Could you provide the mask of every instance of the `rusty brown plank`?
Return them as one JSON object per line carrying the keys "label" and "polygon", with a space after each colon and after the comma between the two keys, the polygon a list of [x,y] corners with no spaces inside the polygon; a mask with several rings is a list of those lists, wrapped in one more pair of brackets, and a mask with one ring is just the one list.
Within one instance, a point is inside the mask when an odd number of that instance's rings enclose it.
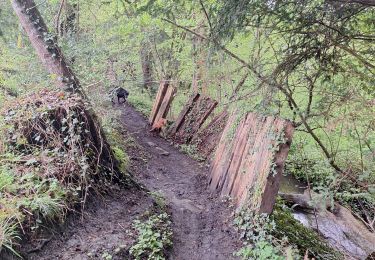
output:
{"label": "rusty brown plank", "polygon": [[[241,134],[242,134],[243,126],[245,122],[246,121],[242,120],[237,128],[232,130],[235,130],[234,136],[231,139],[226,148],[226,152],[227,152],[226,158],[224,161],[225,163],[223,164],[221,169],[219,169],[220,175],[221,175],[218,187],[219,187],[221,191],[221,195],[224,195],[223,190],[225,189],[225,185],[231,185],[227,183],[230,181],[230,176],[229,169],[233,162],[235,154],[238,152],[234,149],[236,149],[236,145],[238,141]],[[233,124],[232,127],[234,127]]]}
{"label": "rusty brown plank", "polygon": [[218,102],[206,96],[200,96],[192,105],[190,110],[185,115],[184,119],[181,123],[179,129],[176,131],[174,139],[179,142],[186,143],[190,143],[192,139],[197,132],[216,106]]}
{"label": "rusty brown plank", "polygon": [[[223,139],[224,131],[218,146],[218,152],[215,156],[210,173],[211,177],[210,190],[220,190],[221,195],[230,195],[238,207],[242,206],[246,206],[258,212],[265,213],[271,213],[279,187],[280,180],[285,162],[291,142],[294,128],[290,122],[279,118],[261,116],[254,113],[249,113],[242,121],[238,128],[233,141],[229,142]],[[229,126],[233,124],[232,114],[224,130],[227,134]],[[283,136],[286,140],[280,140]]]}
{"label": "rusty brown plank", "polygon": [[154,102],[149,119],[149,121],[150,125],[153,125],[155,121],[155,119],[157,115],[166,93],[168,88],[168,83],[164,80],[160,82],[159,88],[155,99]]}
{"label": "rusty brown plank", "polygon": [[170,134],[173,135],[177,132],[184,121],[184,119],[186,115],[192,108],[195,102],[199,99],[200,95],[199,93],[193,93],[195,94],[191,95],[188,101],[181,112],[180,113],[177,119],[173,125],[170,131]]}
{"label": "rusty brown plank", "polygon": [[[214,131],[214,130],[218,128],[222,121],[224,121],[227,116],[228,116],[228,112],[227,110],[223,110],[223,111],[216,115],[208,124],[204,129],[200,130],[200,132],[204,137],[205,135],[205,133],[210,133]],[[198,141],[200,138],[200,136],[198,135],[193,138],[193,141]]]}
{"label": "rusty brown plank", "polygon": [[223,173],[223,168],[225,168],[225,165],[229,163],[229,155],[231,151],[228,149],[232,141],[229,136],[228,136],[230,132],[237,117],[237,112],[233,111],[229,117],[226,125],[221,136],[220,141],[216,150],[215,155],[215,159],[211,165],[210,172],[210,179],[209,183],[211,191],[214,191],[221,188],[219,186]]}
{"label": "rusty brown plank", "polygon": [[198,132],[192,139],[192,143],[196,145],[199,151],[204,157],[208,158],[213,156],[216,148],[219,143],[222,134],[229,116],[227,110],[223,110],[222,112],[215,116],[213,120],[205,127]]}
{"label": "rusty brown plank", "polygon": [[222,189],[221,193],[223,196],[230,195],[234,184],[238,174],[239,174],[239,168],[243,159],[246,155],[245,148],[249,138],[250,117],[246,116],[242,121],[239,127],[237,137],[235,141],[233,151],[234,149],[233,159],[232,157],[231,163],[228,169],[227,177]]}
{"label": "rusty brown plank", "polygon": [[166,92],[164,97],[157,114],[154,120],[154,122],[153,126],[162,118],[166,118],[169,109],[172,101],[173,100],[176,89],[176,88],[172,86],[168,86],[168,88]]}
{"label": "rusty brown plank", "polygon": [[289,121],[282,121],[279,119],[277,119],[278,130],[284,132],[285,143],[281,144],[278,151],[276,153],[273,160],[275,167],[275,173],[268,176],[267,182],[262,197],[263,199],[260,206],[260,212],[268,213],[272,212],[273,206],[274,205],[279,188],[281,179],[284,169],[285,164],[292,140],[292,137],[294,132],[294,128],[293,124]]}
{"label": "rusty brown plank", "polygon": [[[254,114],[251,114],[253,122],[252,126],[255,130],[250,134],[249,145],[246,149],[249,149],[249,154],[245,159],[245,163],[241,168],[242,173],[236,181],[235,185],[236,189],[231,194],[238,206],[242,205],[247,200],[256,200],[258,195],[260,196],[263,190],[260,182],[258,182],[260,177],[264,173],[264,169],[270,166],[271,163],[268,156],[269,143],[265,137],[269,129],[272,125],[273,121],[273,117],[263,118],[258,117]],[[249,191],[251,196],[249,199],[248,196]],[[258,203],[254,201],[256,206]]]}
{"label": "rusty brown plank", "polygon": [[209,100],[208,103],[208,108],[204,110],[204,114],[198,119],[196,123],[192,128],[192,130],[191,137],[198,132],[199,128],[201,127],[208,117],[216,107],[218,103],[216,100]]}

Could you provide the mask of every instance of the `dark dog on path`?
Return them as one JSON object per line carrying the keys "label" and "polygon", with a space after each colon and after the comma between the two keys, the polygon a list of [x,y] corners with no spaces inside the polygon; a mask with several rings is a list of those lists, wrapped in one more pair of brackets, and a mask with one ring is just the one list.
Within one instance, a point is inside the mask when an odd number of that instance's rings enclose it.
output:
{"label": "dark dog on path", "polygon": [[121,97],[124,100],[123,103],[125,102],[129,95],[129,92],[123,88],[121,87],[117,87],[110,91],[111,100],[114,104],[115,103],[114,100],[116,94],[118,101],[119,104]]}

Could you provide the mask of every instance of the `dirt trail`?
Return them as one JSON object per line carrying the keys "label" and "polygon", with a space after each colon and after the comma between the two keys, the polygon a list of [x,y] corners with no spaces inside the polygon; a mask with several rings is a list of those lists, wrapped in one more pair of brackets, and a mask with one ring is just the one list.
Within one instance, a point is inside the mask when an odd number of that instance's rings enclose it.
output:
{"label": "dirt trail", "polygon": [[[123,109],[122,121],[124,138],[130,138],[135,140],[135,144],[129,146],[127,151],[131,160],[130,170],[140,182],[149,190],[163,194],[168,204],[168,208],[172,216],[173,228],[174,235],[172,248],[168,258],[172,260],[221,260],[234,259],[233,254],[239,247],[237,235],[232,227],[232,210],[229,205],[207,191],[207,168],[183,154],[165,140],[148,132],[147,120],[131,107],[127,105],[117,105],[114,109]],[[63,259],[75,260],[86,259],[102,259],[103,253],[107,252],[114,255],[114,259],[131,259],[126,252],[132,239],[128,231],[132,221],[152,206],[152,201],[147,195],[139,191],[119,189],[112,192],[111,196],[107,196],[89,206],[83,219],[76,217],[70,219],[59,234],[52,237],[42,250],[35,253],[29,254],[29,259]],[[117,254],[112,254],[117,250],[122,251]],[[169,155],[161,155],[165,151]],[[31,249],[36,245],[30,245]]]}
{"label": "dirt trail", "polygon": [[[147,161],[146,165],[139,158],[139,152],[137,148],[131,149],[130,154],[133,160],[132,169],[136,174],[138,180],[151,190],[161,192],[169,203],[172,215],[174,236],[174,245],[169,259],[184,260],[208,260],[233,259],[233,253],[237,250],[238,246],[235,232],[231,226],[232,222],[231,213],[234,210],[229,208],[228,204],[222,202],[207,190],[207,177],[208,169],[182,153],[163,139],[148,132],[148,124],[142,115],[129,106],[125,106],[123,114],[123,124],[129,134],[135,138],[137,143],[142,147],[146,155]],[[162,155],[158,147],[168,152],[168,156]]]}

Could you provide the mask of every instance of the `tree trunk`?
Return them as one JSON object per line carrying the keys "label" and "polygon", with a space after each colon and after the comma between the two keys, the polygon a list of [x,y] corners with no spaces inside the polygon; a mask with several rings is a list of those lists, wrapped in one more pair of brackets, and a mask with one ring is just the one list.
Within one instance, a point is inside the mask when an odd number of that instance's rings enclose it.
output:
{"label": "tree trunk", "polygon": [[153,81],[152,72],[152,54],[150,46],[146,43],[144,42],[140,48],[140,56],[142,68],[143,76],[143,85],[144,89],[149,90],[151,89]]}
{"label": "tree trunk", "polygon": [[49,34],[48,29],[33,0],[12,0],[11,2],[14,10],[19,19],[21,24],[29,38],[31,43],[40,59],[50,74],[56,78],[57,85],[66,91],[73,92],[78,92],[83,95],[82,91],[79,90],[80,85],[79,81],[71,69],[67,64],[63,55],[59,47],[57,46],[55,37],[50,32]]}
{"label": "tree trunk", "polygon": [[[56,42],[56,39],[48,31],[48,29],[33,0],[11,0],[12,6],[20,21],[20,22],[29,38],[32,45],[36,51],[40,59],[48,71],[56,80],[57,85],[64,90],[70,93],[76,93],[82,96],[86,104],[89,102],[80,87],[79,81],[71,69],[67,64],[61,51]],[[103,166],[110,170],[114,175],[115,179],[119,179],[123,176],[120,172],[118,163],[115,159],[112,151],[105,137],[104,133],[96,116],[90,105],[86,106],[86,108],[91,133],[95,138],[95,145],[101,152],[99,156],[99,160]]]}

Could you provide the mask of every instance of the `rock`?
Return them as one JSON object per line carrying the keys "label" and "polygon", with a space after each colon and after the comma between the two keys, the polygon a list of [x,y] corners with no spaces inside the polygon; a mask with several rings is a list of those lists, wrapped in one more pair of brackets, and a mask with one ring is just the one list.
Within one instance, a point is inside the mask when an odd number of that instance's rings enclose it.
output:
{"label": "rock", "polygon": [[160,155],[168,156],[170,153],[159,147],[156,147],[156,151],[157,149]]}
{"label": "rock", "polygon": [[349,210],[342,206],[335,204],[335,214],[327,210],[318,210],[317,215],[317,221],[313,213],[301,212],[298,214],[292,214],[296,219],[300,221],[306,226],[316,230],[316,221],[318,222],[319,232],[328,242],[333,248],[342,252],[350,259],[365,259],[369,254],[373,252],[375,243],[375,234],[371,232],[365,227],[363,223],[356,219]]}
{"label": "rock", "polygon": [[[297,194],[279,193],[280,196],[289,203],[293,203],[303,209],[302,211],[297,211],[293,213],[293,217],[305,226],[316,230],[316,221],[318,224],[319,232],[332,247],[346,255],[348,259],[365,259],[367,255],[371,254],[375,247],[375,234],[369,231],[365,225],[359,220],[353,216],[350,210],[336,203],[334,203],[333,209],[330,202],[321,195],[311,191],[312,201],[307,190],[302,194]],[[313,210],[315,203],[316,215],[316,220]]]}
{"label": "rock", "polygon": [[156,145],[156,144],[150,141],[151,142],[147,142],[148,145],[152,147],[155,147]]}

